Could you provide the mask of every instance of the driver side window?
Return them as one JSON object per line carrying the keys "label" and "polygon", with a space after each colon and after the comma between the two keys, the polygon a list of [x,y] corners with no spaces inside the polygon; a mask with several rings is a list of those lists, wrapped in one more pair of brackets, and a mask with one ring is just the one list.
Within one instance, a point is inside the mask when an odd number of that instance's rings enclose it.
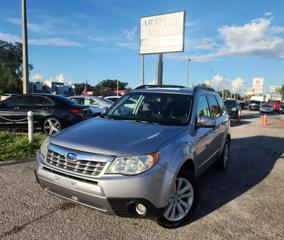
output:
{"label": "driver side window", "polygon": [[202,116],[211,116],[210,113],[210,112],[207,100],[205,96],[200,96],[198,100],[197,115],[196,117],[197,123],[200,123],[200,120]]}

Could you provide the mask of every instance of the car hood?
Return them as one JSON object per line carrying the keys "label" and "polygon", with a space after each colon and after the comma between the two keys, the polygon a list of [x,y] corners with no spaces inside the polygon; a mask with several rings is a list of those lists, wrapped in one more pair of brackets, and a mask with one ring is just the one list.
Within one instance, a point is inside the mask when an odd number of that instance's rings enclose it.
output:
{"label": "car hood", "polygon": [[106,119],[99,117],[85,121],[65,129],[55,136],[51,137],[50,142],[53,144],[72,149],[77,150],[102,154],[113,155],[127,155],[146,154],[158,151],[160,146],[176,136],[182,133],[186,130],[187,126],[170,126],[136,122]]}

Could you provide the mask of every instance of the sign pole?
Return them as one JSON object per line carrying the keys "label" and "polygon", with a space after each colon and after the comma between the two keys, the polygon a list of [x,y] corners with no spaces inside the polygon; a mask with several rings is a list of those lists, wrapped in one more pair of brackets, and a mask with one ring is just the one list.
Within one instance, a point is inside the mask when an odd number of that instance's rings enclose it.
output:
{"label": "sign pole", "polygon": [[26,0],[22,0],[22,55],[23,77],[22,75],[23,81],[23,94],[28,94],[29,92],[29,87],[28,68],[28,49],[27,30],[27,26],[26,7]]}
{"label": "sign pole", "polygon": [[163,54],[160,53],[159,55],[158,62],[158,74],[157,85],[162,85],[163,83]]}
{"label": "sign pole", "polygon": [[144,85],[144,56],[142,53],[141,58],[141,85]]}

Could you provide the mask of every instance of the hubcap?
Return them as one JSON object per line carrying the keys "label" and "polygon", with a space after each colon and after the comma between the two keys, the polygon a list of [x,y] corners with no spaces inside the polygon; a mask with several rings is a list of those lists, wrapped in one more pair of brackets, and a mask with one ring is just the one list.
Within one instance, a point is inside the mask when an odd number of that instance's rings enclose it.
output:
{"label": "hubcap", "polygon": [[224,167],[227,167],[228,163],[229,155],[229,148],[227,143],[225,146],[223,159],[224,165]]}
{"label": "hubcap", "polygon": [[169,201],[163,216],[168,220],[171,221],[178,221],[182,219],[187,215],[191,208],[193,203],[194,197],[194,190],[192,185],[187,179],[179,177],[180,178],[177,178],[174,184],[172,193],[170,197]]}
{"label": "hubcap", "polygon": [[61,128],[60,122],[56,119],[54,118],[51,118],[47,119],[44,123],[44,132],[49,135],[52,135],[59,131]]}

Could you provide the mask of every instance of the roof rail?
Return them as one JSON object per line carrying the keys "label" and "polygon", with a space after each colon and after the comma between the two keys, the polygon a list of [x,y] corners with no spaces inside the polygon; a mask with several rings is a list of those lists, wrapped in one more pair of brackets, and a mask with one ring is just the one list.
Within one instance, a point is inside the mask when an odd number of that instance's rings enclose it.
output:
{"label": "roof rail", "polygon": [[214,88],[209,87],[205,86],[197,86],[193,88],[194,93],[195,92],[199,90],[203,90],[215,92]]}
{"label": "roof rail", "polygon": [[146,85],[142,85],[135,88],[136,89],[140,89],[155,88],[185,88],[184,86],[178,85],[152,85],[148,84]]}

